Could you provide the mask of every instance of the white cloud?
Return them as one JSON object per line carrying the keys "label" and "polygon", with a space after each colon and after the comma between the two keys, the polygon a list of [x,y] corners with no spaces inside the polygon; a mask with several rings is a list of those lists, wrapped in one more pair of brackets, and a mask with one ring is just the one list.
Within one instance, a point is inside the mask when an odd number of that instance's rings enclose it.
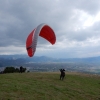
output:
{"label": "white cloud", "polygon": [[41,23],[46,23],[52,27],[56,34],[57,41],[56,41],[55,45],[51,45],[49,42],[44,39],[40,37],[39,36],[37,48],[35,55],[37,56],[43,55],[47,56],[64,57],[79,57],[96,56],[100,56],[100,43],[99,45],[100,39],[100,11],[100,1],[98,0],[93,1],[89,0],[90,1],[84,0],[76,0],[78,1],[68,0],[64,1],[58,0],[53,1],[49,0],[39,1],[41,0],[35,0],[37,1],[31,0],[8,0],[1,0],[0,3],[0,50],[0,54],[18,54],[19,52],[22,54],[27,54],[25,45],[28,34],[36,27]]}

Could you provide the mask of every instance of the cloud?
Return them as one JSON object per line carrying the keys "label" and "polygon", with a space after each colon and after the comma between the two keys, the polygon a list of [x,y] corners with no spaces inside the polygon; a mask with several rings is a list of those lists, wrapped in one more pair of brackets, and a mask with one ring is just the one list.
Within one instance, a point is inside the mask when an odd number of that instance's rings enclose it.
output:
{"label": "cloud", "polygon": [[25,48],[26,39],[30,32],[41,23],[45,23],[52,27],[56,34],[56,36],[57,40],[55,45],[52,45],[44,39],[40,37],[38,39],[37,50],[35,54],[36,56],[38,55],[39,56],[43,55],[50,56],[55,55],[55,57],[81,57],[96,56],[100,56],[99,48],[100,46],[99,41],[100,43],[100,27],[100,5],[100,1],[98,0],[93,1],[89,0],[76,0],[78,1],[69,0],[63,1],[65,0],[54,0],[56,1],[46,0],[42,1],[38,0],[34,1],[34,0],[6,0],[1,0],[0,3],[0,54],[19,54],[19,52],[22,54],[26,54],[26,46]]}

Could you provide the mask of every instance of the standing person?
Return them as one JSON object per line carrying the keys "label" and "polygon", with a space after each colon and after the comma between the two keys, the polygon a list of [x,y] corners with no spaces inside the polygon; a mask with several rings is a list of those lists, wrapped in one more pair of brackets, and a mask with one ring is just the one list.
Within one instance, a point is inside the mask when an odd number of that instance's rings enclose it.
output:
{"label": "standing person", "polygon": [[20,67],[20,73],[22,73],[22,71],[23,67],[21,65]]}
{"label": "standing person", "polygon": [[63,80],[65,76],[65,69],[60,69],[61,74],[60,75],[60,80]]}

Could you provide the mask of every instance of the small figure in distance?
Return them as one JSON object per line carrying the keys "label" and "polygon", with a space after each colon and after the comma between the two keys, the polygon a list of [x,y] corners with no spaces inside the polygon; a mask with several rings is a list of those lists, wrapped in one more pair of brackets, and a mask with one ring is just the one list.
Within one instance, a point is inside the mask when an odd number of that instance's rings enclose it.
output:
{"label": "small figure in distance", "polygon": [[23,69],[22,65],[21,67],[20,65],[20,73],[24,72],[22,71]]}
{"label": "small figure in distance", "polygon": [[60,80],[63,80],[65,76],[65,69],[59,69],[61,73],[60,76]]}

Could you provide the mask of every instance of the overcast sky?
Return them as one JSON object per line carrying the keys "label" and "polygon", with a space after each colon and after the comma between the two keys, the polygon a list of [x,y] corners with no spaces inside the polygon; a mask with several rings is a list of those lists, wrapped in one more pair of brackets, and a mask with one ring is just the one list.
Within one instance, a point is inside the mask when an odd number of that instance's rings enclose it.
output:
{"label": "overcast sky", "polygon": [[55,45],[51,45],[49,42],[44,39],[40,37],[38,39],[37,48],[34,56],[44,56],[62,58],[73,58],[78,57],[82,58],[83,57],[87,57],[100,56],[100,0],[0,0],[0,55],[7,54],[26,54],[27,56],[26,45],[26,41],[27,37],[31,31],[39,25],[39,24],[44,23],[48,24],[54,31],[56,35],[56,40],[57,38]]}

